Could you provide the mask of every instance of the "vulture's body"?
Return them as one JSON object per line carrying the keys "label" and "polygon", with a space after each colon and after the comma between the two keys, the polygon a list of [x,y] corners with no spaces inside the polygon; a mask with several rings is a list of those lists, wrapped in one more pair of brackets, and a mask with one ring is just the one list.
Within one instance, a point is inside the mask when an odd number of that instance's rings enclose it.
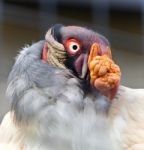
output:
{"label": "vulture's body", "polygon": [[[41,61],[41,57],[44,45],[44,41],[39,42],[23,49],[18,57],[9,77],[7,94],[11,101],[11,111],[7,113],[2,122],[0,128],[0,149],[7,150],[137,150],[144,149],[143,145],[144,141],[144,90],[140,89],[136,90],[120,86],[119,87],[117,94],[111,102],[97,90],[91,86],[85,81],[78,76],[85,75],[86,70],[84,69],[87,65],[82,66],[87,58],[85,55],[85,51],[83,50],[82,55],[73,51],[71,56],[67,56],[71,59],[70,63],[66,62],[65,64],[59,64],[63,58],[66,59],[65,55],[62,55],[58,60],[50,48],[61,49],[61,55],[64,49],[59,43],[55,48],[53,38],[48,48],[49,48],[49,56],[52,55],[49,59],[51,63],[47,63],[43,61],[46,57]],[[97,34],[96,35],[91,31],[87,30],[86,33],[90,34],[91,44],[93,40],[102,44],[103,45],[108,45],[107,41]],[[61,31],[65,36],[62,37],[58,36],[58,41],[62,43],[67,39],[68,33],[72,34],[68,27]],[[69,27],[78,31],[84,34],[85,30],[82,28]],[[73,60],[76,65],[72,65],[70,70],[65,67],[65,66],[69,67]],[[88,49],[89,45],[85,43],[82,44]],[[102,38],[102,41],[98,41],[96,37]],[[75,42],[72,38],[71,45]],[[58,27],[54,32],[58,33]],[[104,46],[101,47],[104,53]],[[63,42],[59,39],[64,39]],[[74,53],[76,58],[74,60]],[[74,38],[77,35],[73,35]]]}
{"label": "vulture's body", "polygon": [[[55,149],[53,150],[61,149],[65,150],[66,149],[72,150],[73,149],[83,150],[87,149],[87,145],[90,149],[90,146],[85,142],[90,140],[95,146],[95,142],[99,142],[100,146],[103,145],[105,150],[110,150],[112,149],[109,142],[113,142],[111,143],[114,144],[115,150],[144,150],[144,115],[143,117],[144,109],[144,89],[132,89],[122,86],[121,85],[119,92],[120,93],[114,101],[111,107],[107,120],[101,120],[100,124],[103,123],[107,123],[108,119],[110,119],[110,124],[105,129],[105,125],[100,126],[97,128],[101,131],[95,131],[94,126],[93,128],[88,124],[92,120],[88,117],[84,118],[84,114],[80,113],[81,118],[82,117],[80,122],[77,119],[78,123],[69,126],[75,126],[75,133],[71,132],[72,131],[70,128],[71,136],[66,133],[65,138],[59,136],[64,134],[60,131],[55,133],[57,138],[53,141],[50,141],[50,145],[54,143],[53,148],[48,146],[49,141],[48,138],[50,137],[43,137],[48,140],[41,141],[43,135],[40,135],[40,133],[34,133],[37,135],[32,135],[25,127],[24,129],[20,128],[15,125],[14,120],[13,113],[9,112],[5,117],[1,125],[0,132],[0,138],[1,142],[0,145],[0,149],[7,150],[28,150],[32,149],[36,150]],[[64,128],[60,130],[64,130],[67,128],[63,127]],[[72,147],[74,146],[79,146],[76,148]],[[84,119],[82,124],[82,118]],[[89,131],[83,131],[86,130],[91,130]],[[56,145],[59,143],[61,145]],[[54,130],[51,131],[54,132]],[[93,137],[90,136],[93,135]],[[111,140],[108,139],[111,138]],[[83,130],[82,128],[83,125]]]}

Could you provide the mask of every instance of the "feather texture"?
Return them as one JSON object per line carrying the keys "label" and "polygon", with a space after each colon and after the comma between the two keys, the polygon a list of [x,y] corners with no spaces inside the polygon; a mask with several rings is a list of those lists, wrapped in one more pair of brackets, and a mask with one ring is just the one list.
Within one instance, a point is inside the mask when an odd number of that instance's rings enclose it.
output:
{"label": "feather texture", "polygon": [[[109,107],[109,104],[105,96],[100,96],[98,92],[91,89],[89,92],[85,93],[82,88],[79,79],[73,75],[70,71],[65,69],[61,69],[45,63],[39,59],[42,50],[43,40],[29,47],[23,49],[18,57],[10,75],[9,80],[9,84],[7,94],[11,99],[12,107],[11,113],[7,114],[1,126],[1,130],[3,132],[0,137],[3,137],[3,134],[7,129],[6,140],[2,141],[2,146],[6,143],[7,145],[11,144],[23,150],[44,150],[48,149],[53,150],[67,150],[65,149],[74,150],[86,150],[88,149],[93,150],[97,149],[106,150],[112,150],[112,143],[109,131],[109,121],[107,117],[107,111]],[[9,127],[4,125],[9,124]]]}
{"label": "feather texture", "polygon": [[140,150],[144,149],[144,89],[132,89],[122,86],[120,86],[115,99],[110,103],[107,98],[99,94],[99,92],[91,87],[86,91],[81,83],[82,81],[78,78],[69,70],[65,68],[60,68],[44,62],[40,59],[45,41],[41,41],[23,49],[18,56],[9,77],[8,84],[7,94],[11,102],[11,110],[4,118],[0,126],[0,149],[9,150]]}
{"label": "feather texture", "polygon": [[113,138],[117,144],[120,148],[122,150],[139,150],[139,147],[144,147],[142,146],[144,142],[144,97],[144,89],[133,89],[122,86],[121,86],[118,93],[117,98],[113,103],[109,113],[109,117],[112,122],[112,134]]}

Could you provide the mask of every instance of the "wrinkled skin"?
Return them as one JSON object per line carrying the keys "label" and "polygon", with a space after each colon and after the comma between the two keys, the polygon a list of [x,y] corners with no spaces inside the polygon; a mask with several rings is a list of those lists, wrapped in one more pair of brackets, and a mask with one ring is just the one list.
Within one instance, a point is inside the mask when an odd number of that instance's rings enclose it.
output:
{"label": "wrinkled skin", "polygon": [[111,58],[111,52],[109,48],[107,48],[107,56],[106,54],[102,55],[98,55],[99,51],[101,51],[99,46],[96,42],[96,44],[93,44],[91,49],[88,61],[88,65],[90,72],[90,80],[91,84],[103,94],[107,97],[110,99],[108,100],[113,100],[117,92],[117,88],[118,88],[121,77],[121,72],[119,66],[115,64]]}

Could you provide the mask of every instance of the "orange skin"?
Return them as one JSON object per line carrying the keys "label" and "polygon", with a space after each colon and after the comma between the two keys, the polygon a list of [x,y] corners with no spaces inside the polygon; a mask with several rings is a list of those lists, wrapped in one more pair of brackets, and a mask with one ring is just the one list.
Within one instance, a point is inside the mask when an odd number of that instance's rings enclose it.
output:
{"label": "orange skin", "polygon": [[121,72],[119,66],[115,64],[113,60],[111,58],[111,51],[109,47],[107,49],[107,53],[103,55],[100,56],[99,54],[101,54],[100,46],[96,43],[94,44],[93,44],[91,49],[88,61],[88,66],[90,73],[90,81],[93,86],[97,89],[104,95],[106,96],[111,100],[114,98],[117,92],[117,91],[121,76]]}

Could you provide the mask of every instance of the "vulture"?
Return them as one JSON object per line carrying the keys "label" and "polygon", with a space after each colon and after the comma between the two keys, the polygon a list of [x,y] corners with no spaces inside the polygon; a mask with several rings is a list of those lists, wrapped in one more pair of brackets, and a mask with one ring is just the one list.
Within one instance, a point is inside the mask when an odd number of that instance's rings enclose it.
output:
{"label": "vulture", "polygon": [[11,105],[11,109],[4,117],[0,126],[0,150],[144,150],[144,89],[133,89],[126,87],[120,85],[121,73],[119,66],[113,61],[112,57],[110,44],[106,38],[100,34],[88,28],[76,26],[65,26],[60,24],[56,24],[49,29],[46,34],[44,40],[38,42],[23,48],[18,55],[10,73],[8,80],[8,85],[6,93]]}

